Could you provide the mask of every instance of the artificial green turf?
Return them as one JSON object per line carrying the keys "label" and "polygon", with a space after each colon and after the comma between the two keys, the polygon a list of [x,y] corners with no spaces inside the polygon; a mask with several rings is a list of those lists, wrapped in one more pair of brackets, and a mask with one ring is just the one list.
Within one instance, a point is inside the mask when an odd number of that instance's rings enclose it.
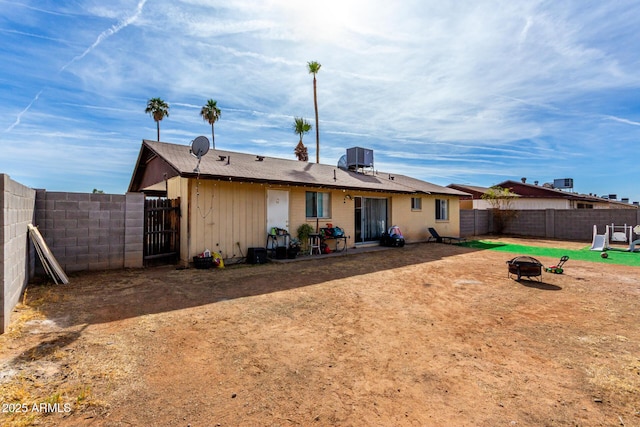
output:
{"label": "artificial green turf", "polygon": [[569,256],[569,259],[593,262],[631,266],[640,266],[640,252],[629,252],[622,249],[613,248],[607,251],[608,258],[601,258],[601,251],[591,251],[588,246],[580,250],[573,250],[557,248],[539,247],[488,241],[486,240],[474,240],[457,244],[460,246],[484,250],[493,250],[521,255],[550,257],[559,259],[565,255]]}

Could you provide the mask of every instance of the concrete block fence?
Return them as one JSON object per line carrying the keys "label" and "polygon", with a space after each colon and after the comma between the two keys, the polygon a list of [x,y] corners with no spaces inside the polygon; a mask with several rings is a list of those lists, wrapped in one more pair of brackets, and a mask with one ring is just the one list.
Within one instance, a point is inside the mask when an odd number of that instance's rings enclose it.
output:
{"label": "concrete block fence", "polygon": [[[599,234],[604,234],[606,225],[640,225],[640,209],[571,209],[563,210],[548,209],[544,210],[525,210],[519,211],[516,217],[508,221],[502,234],[563,240],[582,241],[588,242],[592,240],[593,226],[597,225]],[[460,215],[460,221],[461,235],[466,237],[494,232],[492,213],[488,210],[461,210]]]}
{"label": "concrete block fence", "polygon": [[49,192],[45,190],[36,190],[35,223],[60,265],[67,273],[78,271],[142,267],[143,263],[143,245],[144,195],[140,193],[129,193],[125,195],[72,193],[64,192]]}
{"label": "concrete block fence", "polygon": [[33,273],[33,256],[29,255],[31,246],[28,241],[28,231],[27,224],[32,222],[34,214],[35,191],[10,179],[7,174],[0,174],[0,275],[0,334],[4,333],[9,324],[11,312],[20,299],[21,295]]}
{"label": "concrete block fence", "polygon": [[489,234],[491,228],[490,217],[490,212],[487,210],[460,210],[460,235],[466,237],[480,235]]}
{"label": "concrete block fence", "polygon": [[37,226],[45,241],[65,273],[81,271],[143,267],[144,197],[143,193],[129,193],[124,195],[53,192],[31,189],[10,179],[8,175],[0,174],[0,263],[0,333],[4,333],[9,323],[10,315],[30,279],[36,274],[45,274],[28,235],[27,223],[32,223]]}

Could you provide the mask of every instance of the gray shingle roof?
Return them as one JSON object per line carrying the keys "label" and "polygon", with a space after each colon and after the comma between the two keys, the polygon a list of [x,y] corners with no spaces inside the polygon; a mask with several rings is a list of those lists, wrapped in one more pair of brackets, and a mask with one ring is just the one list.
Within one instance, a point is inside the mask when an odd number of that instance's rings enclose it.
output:
{"label": "gray shingle roof", "polygon": [[[335,166],[234,152],[213,149],[200,159],[199,176],[203,178],[251,182],[265,182],[277,184],[302,185],[316,187],[354,189],[402,193],[420,193],[462,196],[467,195],[457,190],[433,184],[403,175],[378,172],[359,173],[343,170]],[[198,177],[198,172],[194,171],[199,161],[191,154],[189,146],[144,140],[143,144],[173,167],[182,177]]]}

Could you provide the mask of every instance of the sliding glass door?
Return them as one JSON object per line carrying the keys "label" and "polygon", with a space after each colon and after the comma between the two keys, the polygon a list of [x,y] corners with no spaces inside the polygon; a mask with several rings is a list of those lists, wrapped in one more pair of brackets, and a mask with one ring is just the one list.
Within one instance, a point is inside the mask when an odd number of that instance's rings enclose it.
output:
{"label": "sliding glass door", "polygon": [[386,231],[387,223],[387,198],[381,198],[355,197],[355,239],[356,243],[360,243],[378,241],[382,235]]}

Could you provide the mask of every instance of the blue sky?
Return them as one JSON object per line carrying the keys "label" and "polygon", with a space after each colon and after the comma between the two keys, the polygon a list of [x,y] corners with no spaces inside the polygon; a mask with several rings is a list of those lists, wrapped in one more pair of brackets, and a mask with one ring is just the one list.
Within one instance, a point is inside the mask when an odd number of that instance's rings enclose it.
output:
{"label": "blue sky", "polygon": [[[187,145],[198,135],[210,136],[210,127],[198,114],[209,98],[216,99],[223,114],[215,126],[216,148],[293,159],[298,138],[292,131],[294,115],[314,122],[312,78],[305,66],[311,60],[323,65],[317,77],[322,163],[335,164],[348,147],[358,146],[373,149],[376,169],[408,175],[441,185],[456,183],[489,186],[507,179],[550,182],[557,178],[573,178],[575,192],[616,195],[640,202],[640,1],[558,1],[324,0],[320,2],[281,0],[111,0],[0,0],[0,172],[23,184],[52,191],[90,192],[95,188],[112,193],[126,192],[142,139],[156,139],[156,123],[144,111],[148,99],[159,96],[170,105],[170,115],[161,122],[161,141]],[[310,159],[315,160],[315,134],[315,130],[304,137]]]}

